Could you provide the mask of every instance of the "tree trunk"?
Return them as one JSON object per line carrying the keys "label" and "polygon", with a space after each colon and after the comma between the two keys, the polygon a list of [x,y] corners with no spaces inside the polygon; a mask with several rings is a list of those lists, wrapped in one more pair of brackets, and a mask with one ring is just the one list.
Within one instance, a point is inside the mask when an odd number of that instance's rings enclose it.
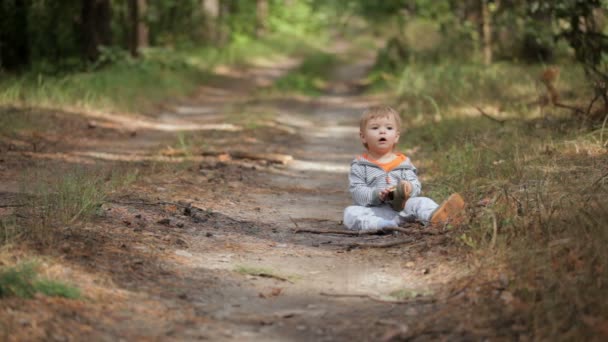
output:
{"label": "tree trunk", "polygon": [[27,4],[23,1],[15,1],[11,4],[3,4],[0,0],[0,18],[4,18],[0,22],[0,69],[14,70],[28,65],[30,60],[29,38],[28,35]]}
{"label": "tree trunk", "polygon": [[492,63],[493,58],[492,51],[493,40],[492,39],[492,29],[491,14],[488,3],[488,0],[480,0],[481,21],[482,29],[482,38],[483,56],[484,64],[488,65]]}
{"label": "tree trunk", "polygon": [[267,29],[268,11],[269,11],[268,2],[267,0],[256,0],[256,28],[255,33],[258,38],[262,36],[266,33]]}
{"label": "tree trunk", "polygon": [[230,36],[230,28],[228,24],[228,19],[230,15],[231,11],[231,0],[219,0],[219,7],[218,18],[216,27],[218,31],[217,38],[217,43],[221,45],[227,43]]}
{"label": "tree trunk", "polygon": [[131,22],[130,47],[130,51],[133,56],[139,56],[141,49],[149,46],[149,29],[146,20],[147,0],[129,0],[129,9]]}
{"label": "tree trunk", "polygon": [[83,0],[82,14],[83,44],[83,54],[86,59],[91,60],[96,60],[99,56],[99,46],[108,46],[112,43],[111,24],[111,15],[112,17],[110,0]]}
{"label": "tree trunk", "polygon": [[220,24],[219,20],[220,8],[220,0],[202,0],[203,20],[204,20],[203,27],[203,38],[208,42],[214,43],[219,40]]}

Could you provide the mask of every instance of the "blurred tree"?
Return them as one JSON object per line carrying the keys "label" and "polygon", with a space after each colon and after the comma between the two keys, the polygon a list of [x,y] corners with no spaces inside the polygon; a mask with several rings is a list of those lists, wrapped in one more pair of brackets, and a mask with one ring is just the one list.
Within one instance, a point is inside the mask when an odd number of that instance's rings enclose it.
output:
{"label": "blurred tree", "polygon": [[83,55],[89,60],[94,61],[99,56],[100,50],[100,46],[108,46],[112,44],[112,32],[111,28],[112,10],[109,0],[83,0],[82,7],[81,18],[83,37]]}
{"label": "blurred tree", "polygon": [[220,10],[220,0],[202,0],[203,20],[203,39],[209,42],[214,43],[219,40],[220,27],[221,23],[218,21]]}
{"label": "blurred tree", "polygon": [[0,69],[14,70],[29,64],[30,56],[28,33],[27,6],[25,1],[15,0],[3,0],[0,4]]}
{"label": "blurred tree", "polygon": [[483,53],[483,60],[486,65],[492,64],[493,59],[493,49],[492,45],[493,41],[492,34],[492,14],[490,8],[489,0],[480,0],[480,10],[482,39]]}
{"label": "blurred tree", "polygon": [[256,0],[256,28],[255,33],[256,37],[261,37],[267,30],[267,24],[269,12],[269,5],[267,0]]}
{"label": "blurred tree", "polygon": [[147,9],[147,0],[128,0],[130,19],[130,29],[129,50],[133,56],[138,56],[141,49],[147,47],[149,44],[149,30],[146,17]]}

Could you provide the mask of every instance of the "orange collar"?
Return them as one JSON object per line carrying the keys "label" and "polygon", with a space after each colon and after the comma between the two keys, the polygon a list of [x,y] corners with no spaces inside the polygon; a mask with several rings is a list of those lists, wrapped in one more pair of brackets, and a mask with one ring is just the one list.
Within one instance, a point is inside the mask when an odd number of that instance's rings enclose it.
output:
{"label": "orange collar", "polygon": [[389,172],[398,166],[404,161],[408,158],[404,154],[400,153],[396,153],[396,157],[391,161],[386,163],[381,163],[376,160],[372,158],[367,154],[363,154],[362,157],[368,161],[376,165],[381,168],[386,172]]}

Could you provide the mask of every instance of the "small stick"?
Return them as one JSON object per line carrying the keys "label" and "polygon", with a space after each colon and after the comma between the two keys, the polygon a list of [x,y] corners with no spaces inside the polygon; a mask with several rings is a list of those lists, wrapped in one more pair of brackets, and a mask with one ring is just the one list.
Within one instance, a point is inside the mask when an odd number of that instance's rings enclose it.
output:
{"label": "small stick", "polygon": [[316,234],[337,234],[354,236],[369,235],[373,235],[381,233],[392,232],[400,232],[408,234],[417,234],[434,235],[438,235],[442,233],[440,231],[432,229],[428,229],[422,230],[411,228],[393,227],[395,228],[386,228],[373,230],[361,231],[354,231],[334,229],[323,230],[321,229],[312,229],[306,228],[296,229],[293,233],[304,233],[304,232]]}
{"label": "small stick", "polygon": [[380,233],[382,230],[355,231],[333,229],[329,229],[325,230],[317,229],[299,228],[294,231],[294,233],[302,233],[325,234],[336,234],[356,236],[365,235],[372,235]]}
{"label": "small stick", "polygon": [[4,208],[19,207],[23,207],[27,205],[25,204],[8,204],[4,205],[0,205],[0,208]]}
{"label": "small stick", "polygon": [[174,205],[178,207],[187,208],[192,208],[201,209],[190,205],[186,205],[173,202],[160,201],[156,202],[147,202],[143,201],[139,202],[126,202],[111,200],[107,202],[118,204],[127,205],[145,205],[149,206],[162,205]]}
{"label": "small stick", "polygon": [[435,302],[435,298],[416,298],[404,300],[393,300],[385,299],[369,294],[354,294],[338,293],[320,292],[320,295],[325,296],[335,297],[356,298],[367,298],[377,302],[393,304],[410,304],[414,302],[426,303],[430,303]]}
{"label": "small stick", "polygon": [[585,112],[584,110],[574,106],[572,106],[558,102],[555,102],[554,105],[556,107],[563,108],[571,110],[576,114],[576,113],[585,114]]}
{"label": "small stick", "polygon": [[497,219],[496,215],[492,210],[491,215],[492,213],[493,232],[493,233],[490,244],[490,249],[494,249],[496,242],[498,230],[497,223]]}
{"label": "small stick", "polygon": [[608,177],[608,172],[604,174],[595,181],[592,183],[591,188],[595,187],[595,186],[599,185],[600,182],[607,177]]}
{"label": "small stick", "polygon": [[254,273],[250,275],[256,276],[276,279],[282,281],[288,282],[293,284],[293,282],[286,278],[285,278],[275,275],[268,273],[261,272],[259,273]]}
{"label": "small stick", "polygon": [[355,248],[387,248],[400,245],[403,244],[409,243],[415,241],[415,239],[410,237],[408,238],[390,242],[384,243],[353,243],[349,244],[346,246],[348,250]]}
{"label": "small stick", "polygon": [[475,108],[479,111],[481,115],[491,120],[501,124],[504,124],[506,120],[504,119],[499,119],[492,116],[488,114],[479,107],[477,105]]}

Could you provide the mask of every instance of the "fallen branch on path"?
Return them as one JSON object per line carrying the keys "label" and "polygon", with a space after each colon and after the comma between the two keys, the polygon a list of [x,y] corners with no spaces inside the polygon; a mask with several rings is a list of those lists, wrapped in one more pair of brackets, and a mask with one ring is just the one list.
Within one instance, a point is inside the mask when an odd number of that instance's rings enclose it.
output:
{"label": "fallen branch on path", "polygon": [[190,204],[182,204],[174,202],[160,201],[155,202],[137,201],[122,201],[110,200],[106,202],[117,204],[126,205],[144,205],[148,206],[165,205],[173,205],[177,207],[186,208],[197,208],[195,207],[194,207]]}
{"label": "fallen branch on path", "polygon": [[264,277],[265,278],[270,278],[282,281],[288,282],[292,284],[294,283],[292,281],[288,279],[271,273],[265,272],[252,272],[250,271],[245,274],[252,276]]}
{"label": "fallen branch on path", "polygon": [[347,250],[350,250],[356,248],[387,248],[396,246],[416,241],[416,239],[411,237],[407,237],[409,238],[383,243],[351,243],[347,245],[346,244]]}
{"label": "fallen branch on path", "polygon": [[300,228],[295,230],[294,233],[302,233],[325,234],[336,234],[354,236],[373,235],[385,233],[390,232],[399,232],[407,234],[438,235],[444,233],[440,231],[435,229],[420,229],[412,228],[396,227],[394,228],[386,228],[374,230],[358,231],[347,230],[333,229],[320,229]]}
{"label": "fallen branch on path", "polygon": [[490,115],[480,108],[481,107],[476,106],[475,108],[478,110],[481,115],[491,120],[500,124],[504,124],[506,120],[497,118]]}
{"label": "fallen branch on path", "polygon": [[424,303],[432,303],[436,301],[434,298],[416,298],[401,300],[395,300],[387,299],[377,296],[369,294],[354,294],[336,293],[320,292],[320,295],[325,296],[333,297],[354,298],[367,298],[377,302],[393,304],[401,304]]}
{"label": "fallen branch on path", "polygon": [[289,155],[274,153],[257,153],[242,151],[204,151],[200,154],[203,156],[214,156],[227,155],[234,159],[239,159],[262,160],[267,161],[271,163],[286,164],[292,161],[293,157]]}
{"label": "fallen branch on path", "polygon": [[27,205],[25,204],[2,204],[1,203],[0,208],[6,208],[19,207],[23,207]]}

